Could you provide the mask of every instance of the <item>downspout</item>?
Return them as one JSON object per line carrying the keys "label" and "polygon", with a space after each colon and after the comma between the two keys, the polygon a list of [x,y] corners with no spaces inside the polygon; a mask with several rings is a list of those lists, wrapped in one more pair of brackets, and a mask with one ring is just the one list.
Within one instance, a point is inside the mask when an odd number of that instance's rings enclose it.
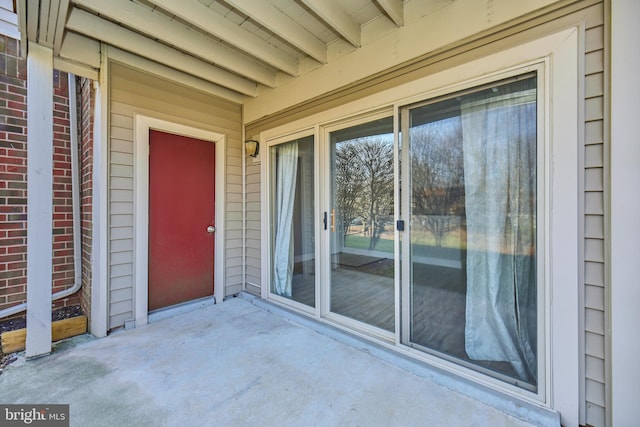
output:
{"label": "downspout", "polygon": [[[79,165],[78,142],[77,121],[76,86],[75,75],[68,73],[68,80],[69,106],[71,158],[72,192],[73,239],[74,245],[74,268],[75,280],[73,286],[52,295],[52,301],[64,298],[80,290],[82,283],[81,241],[80,222],[79,177]],[[26,302],[1,310],[0,311],[0,319],[15,314],[19,313],[28,307]]]}

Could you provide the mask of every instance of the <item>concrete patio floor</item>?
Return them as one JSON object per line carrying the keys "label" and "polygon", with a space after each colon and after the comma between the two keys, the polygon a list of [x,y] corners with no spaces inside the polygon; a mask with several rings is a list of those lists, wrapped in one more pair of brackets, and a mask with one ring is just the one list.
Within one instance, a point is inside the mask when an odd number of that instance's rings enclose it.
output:
{"label": "concrete patio floor", "polygon": [[310,327],[312,320],[305,320],[282,309],[268,310],[268,303],[248,298],[236,298],[134,329],[118,331],[103,339],[95,339],[86,335],[58,344],[50,356],[25,362],[23,354],[0,375],[0,403],[70,404],[71,426],[344,426],[529,426],[534,425],[505,414],[491,406],[437,384],[427,375],[420,375],[393,361],[394,356],[382,357],[377,355],[394,353],[325,326]]}

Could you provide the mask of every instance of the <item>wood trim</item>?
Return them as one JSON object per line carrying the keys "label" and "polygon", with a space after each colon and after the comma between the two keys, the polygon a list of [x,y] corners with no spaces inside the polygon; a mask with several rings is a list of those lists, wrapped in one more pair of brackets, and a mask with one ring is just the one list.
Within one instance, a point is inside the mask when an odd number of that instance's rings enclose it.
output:
{"label": "wood trim", "polygon": [[53,54],[51,49],[29,41],[29,54],[27,58],[27,127],[29,147],[27,154],[27,200],[28,206],[27,219],[28,223],[27,234],[27,319],[28,329],[26,355],[28,359],[51,353],[51,337],[52,255],[52,233],[53,193],[52,189],[53,153],[53,86]]}
{"label": "wood trim", "polygon": [[[73,318],[65,319],[58,321],[52,322],[51,326],[52,342],[56,342],[64,339],[83,334],[87,331],[87,318],[84,314]],[[17,329],[19,330],[10,331],[3,333],[0,337],[2,353],[7,354],[24,350],[27,332],[26,329]]]}

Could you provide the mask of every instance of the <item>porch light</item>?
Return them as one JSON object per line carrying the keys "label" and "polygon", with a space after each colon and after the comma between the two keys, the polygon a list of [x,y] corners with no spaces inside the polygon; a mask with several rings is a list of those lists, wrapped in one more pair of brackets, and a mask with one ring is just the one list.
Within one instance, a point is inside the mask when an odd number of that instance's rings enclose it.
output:
{"label": "porch light", "polygon": [[247,155],[254,158],[258,156],[259,152],[259,142],[255,140],[247,140],[244,142],[245,146],[245,150]]}

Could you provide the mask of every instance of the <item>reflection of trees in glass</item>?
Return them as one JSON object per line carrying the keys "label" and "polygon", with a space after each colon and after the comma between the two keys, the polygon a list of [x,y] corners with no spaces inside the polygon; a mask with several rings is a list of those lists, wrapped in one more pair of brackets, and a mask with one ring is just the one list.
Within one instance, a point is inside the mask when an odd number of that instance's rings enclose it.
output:
{"label": "reflection of trees in glass", "polygon": [[460,218],[464,216],[464,171],[461,127],[459,119],[455,117],[410,128],[411,150],[412,188],[413,216],[420,216],[424,226],[434,235],[436,246],[441,246],[446,233],[460,226]]}
{"label": "reflection of trees in glass", "polygon": [[336,221],[338,228],[344,238],[348,235],[350,224],[360,216],[362,210],[359,204],[365,187],[365,178],[363,169],[360,160],[360,155],[358,146],[351,142],[338,143],[336,150],[335,180],[336,196],[336,202],[339,215]]}
{"label": "reflection of trees in glass", "polygon": [[336,202],[339,215],[338,223],[344,236],[348,233],[350,224],[357,218],[362,218],[364,230],[369,238],[369,249],[373,249],[383,233],[385,224],[393,205],[393,142],[382,138],[366,137],[338,143],[336,147],[336,170],[335,174],[336,190]]}

